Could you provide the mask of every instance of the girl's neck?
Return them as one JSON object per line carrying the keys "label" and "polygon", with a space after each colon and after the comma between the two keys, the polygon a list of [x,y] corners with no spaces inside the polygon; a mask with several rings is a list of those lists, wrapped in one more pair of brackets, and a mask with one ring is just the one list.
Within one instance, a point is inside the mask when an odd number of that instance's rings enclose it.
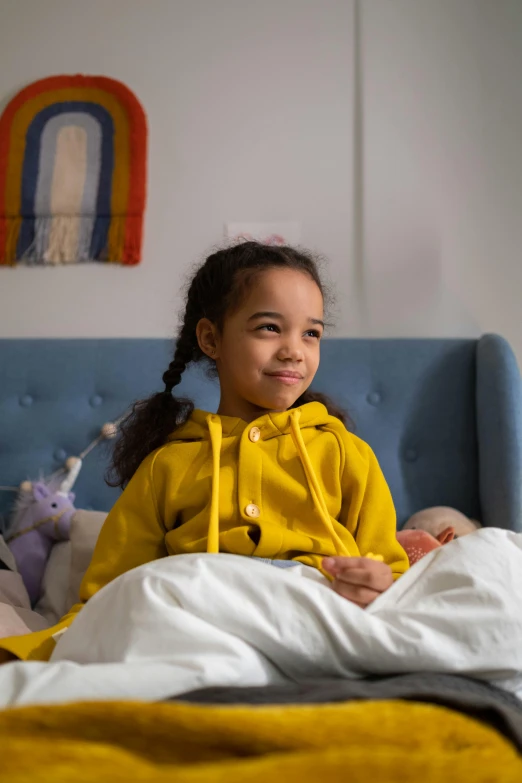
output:
{"label": "girl's neck", "polygon": [[252,404],[245,400],[228,403],[225,400],[221,399],[217,411],[217,415],[241,419],[248,423],[268,413],[275,412],[269,409],[261,408]]}

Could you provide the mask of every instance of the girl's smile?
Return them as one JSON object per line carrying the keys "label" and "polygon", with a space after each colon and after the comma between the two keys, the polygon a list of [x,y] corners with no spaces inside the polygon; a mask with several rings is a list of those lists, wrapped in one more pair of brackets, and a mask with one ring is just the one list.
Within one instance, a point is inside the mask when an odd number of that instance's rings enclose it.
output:
{"label": "girl's smile", "polygon": [[290,371],[279,370],[274,372],[266,372],[265,374],[274,380],[291,386],[298,383],[302,380],[303,376],[299,373]]}

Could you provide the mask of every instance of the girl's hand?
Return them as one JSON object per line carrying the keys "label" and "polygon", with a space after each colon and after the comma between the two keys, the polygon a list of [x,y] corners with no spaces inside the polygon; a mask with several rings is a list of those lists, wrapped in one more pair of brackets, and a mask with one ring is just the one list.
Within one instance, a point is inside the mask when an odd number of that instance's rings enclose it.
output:
{"label": "girl's hand", "polygon": [[334,577],[333,588],[338,594],[363,608],[367,606],[394,583],[391,568],[386,564],[373,559],[361,557],[337,557],[323,558],[322,565],[324,570]]}

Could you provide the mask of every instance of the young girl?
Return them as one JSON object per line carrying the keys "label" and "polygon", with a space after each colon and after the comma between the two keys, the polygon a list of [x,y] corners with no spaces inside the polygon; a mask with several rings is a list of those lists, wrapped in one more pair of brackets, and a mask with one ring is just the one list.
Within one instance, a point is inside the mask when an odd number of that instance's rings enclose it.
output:
{"label": "young girl", "polygon": [[[163,376],[164,390],[137,404],[124,423],[113,461],[114,484],[126,488],[106,519],[79,597],[84,603],[111,580],[131,569],[164,556],[198,552],[225,553],[265,559],[270,565],[287,566],[299,562],[322,570],[340,595],[364,608],[407,569],[408,559],[396,539],[396,517],[390,492],[370,447],[345,429],[342,413],[321,395],[308,391],[317,371],[324,326],[324,292],[313,257],[289,247],[268,247],[250,241],[212,254],[195,274],[188,291],[185,312],[174,357]],[[196,410],[190,400],[177,398],[174,393],[188,364],[205,361],[218,375],[221,394],[217,414]],[[54,646],[53,634],[70,624],[83,604],[77,604],[57,626],[42,632],[0,640],[4,658],[48,660]]]}

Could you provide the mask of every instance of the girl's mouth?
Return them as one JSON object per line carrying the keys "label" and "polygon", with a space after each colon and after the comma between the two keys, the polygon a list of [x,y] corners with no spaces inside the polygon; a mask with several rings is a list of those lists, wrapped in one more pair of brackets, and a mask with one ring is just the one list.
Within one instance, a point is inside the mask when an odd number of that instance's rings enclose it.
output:
{"label": "girl's mouth", "polygon": [[291,371],[285,371],[281,371],[272,373],[267,373],[268,377],[287,385],[293,385],[297,384],[303,380],[303,377],[300,373]]}

